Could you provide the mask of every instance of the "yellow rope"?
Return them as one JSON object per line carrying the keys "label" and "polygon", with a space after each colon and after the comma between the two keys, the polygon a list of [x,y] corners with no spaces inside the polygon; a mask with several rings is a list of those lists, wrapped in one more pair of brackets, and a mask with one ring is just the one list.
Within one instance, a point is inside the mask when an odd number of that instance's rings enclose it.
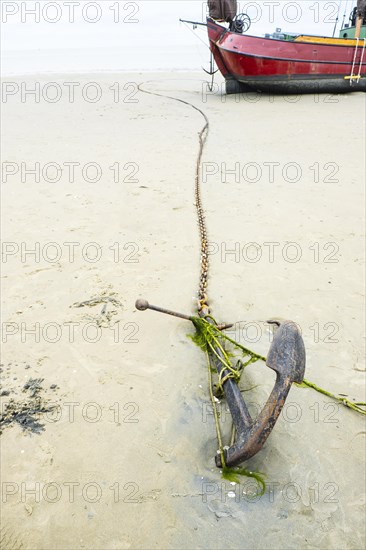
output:
{"label": "yellow rope", "polygon": [[209,390],[213,411],[215,422],[216,431],[220,454],[221,458],[222,467],[224,468],[226,467],[225,460],[224,451],[222,441],[222,437],[221,432],[218,415],[216,404],[213,392],[213,388],[212,371],[209,354],[206,350],[206,358],[208,370],[208,374]]}

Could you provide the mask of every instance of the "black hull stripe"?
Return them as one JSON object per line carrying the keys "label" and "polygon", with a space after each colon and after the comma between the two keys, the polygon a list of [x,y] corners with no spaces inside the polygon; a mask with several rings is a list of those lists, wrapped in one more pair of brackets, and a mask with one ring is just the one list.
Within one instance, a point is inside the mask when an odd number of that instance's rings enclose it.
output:
{"label": "black hull stripe", "polygon": [[284,79],[244,79],[238,77],[239,82],[244,86],[243,91],[259,91],[267,93],[298,95],[310,93],[341,93],[366,92],[366,80],[355,83],[351,86],[348,81],[337,79],[294,79],[289,81]]}
{"label": "black hull stripe", "polygon": [[[254,58],[267,59],[275,61],[293,62],[300,63],[325,64],[344,65],[352,67],[353,61],[348,62],[334,61],[309,60],[296,59],[292,58],[280,58],[269,56],[251,54],[237,51],[224,48],[216,44],[215,44],[218,49],[227,52],[237,55],[249,57]],[[355,64],[355,69],[359,70],[360,65],[358,61]],[[366,62],[363,62],[361,66],[366,68]]]}
{"label": "black hull stripe", "polygon": [[[321,74],[305,75],[291,75],[291,78],[287,75],[282,75],[264,76],[260,75],[256,76],[250,76],[233,74],[231,77],[236,80],[243,82],[257,81],[270,82],[277,82],[290,83],[297,80],[306,81],[317,81],[321,80],[323,81],[332,80],[332,81],[336,80],[340,82],[347,82],[349,86],[349,80],[345,80],[343,76],[338,74],[325,75]],[[366,78],[364,77],[359,80],[366,83]],[[355,78],[354,84],[356,84],[356,80]]]}

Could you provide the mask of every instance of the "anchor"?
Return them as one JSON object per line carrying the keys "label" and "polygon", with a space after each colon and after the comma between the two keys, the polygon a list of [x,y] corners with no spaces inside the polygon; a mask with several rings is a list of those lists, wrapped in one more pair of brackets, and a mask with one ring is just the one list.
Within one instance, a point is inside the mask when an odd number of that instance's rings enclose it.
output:
{"label": "anchor", "polygon": [[[299,329],[293,321],[272,321],[267,322],[276,325],[277,329],[270,347],[266,362],[267,366],[276,372],[276,382],[266,403],[255,421],[252,418],[235,379],[229,376],[224,364],[224,360],[221,350],[216,346],[215,353],[211,355],[211,359],[219,375],[223,377],[223,389],[237,434],[237,441],[230,447],[224,449],[224,457],[225,465],[229,467],[235,466],[252,457],[260,451],[271,432],[279,416],[293,382],[300,384],[303,380],[305,371],[305,349],[303,340]],[[194,317],[151,305],[146,300],[138,299],[135,305],[137,309],[142,311],[148,309],[167,314],[191,321]],[[224,330],[234,325],[224,324],[216,325],[211,317],[206,317],[207,321],[213,324],[220,330]],[[223,466],[220,454],[215,457],[216,466],[220,468]]]}
{"label": "anchor", "polygon": [[205,71],[204,72],[210,76],[211,76],[211,80],[208,85],[208,89],[211,93],[213,91],[214,85],[214,76],[218,71],[218,69],[215,70],[214,67],[214,63],[213,54],[211,50],[210,57],[210,68],[211,69],[207,70],[203,67],[201,68]]}
{"label": "anchor", "polygon": [[210,58],[210,68],[211,69],[207,70],[202,66],[203,71],[207,74],[213,77],[218,71],[218,69],[215,70],[214,65],[214,61],[212,52],[211,51]]}
{"label": "anchor", "polygon": [[[209,70],[206,69],[202,66],[203,71],[210,76],[211,76],[211,81],[209,84],[209,91],[211,92],[213,91],[214,79],[214,75],[218,72],[219,68],[215,70],[215,67],[213,53],[210,49],[210,66]],[[196,30],[198,26],[208,27],[206,23],[191,21],[189,20],[179,19],[179,21],[185,23],[194,25],[193,26],[193,30]]]}

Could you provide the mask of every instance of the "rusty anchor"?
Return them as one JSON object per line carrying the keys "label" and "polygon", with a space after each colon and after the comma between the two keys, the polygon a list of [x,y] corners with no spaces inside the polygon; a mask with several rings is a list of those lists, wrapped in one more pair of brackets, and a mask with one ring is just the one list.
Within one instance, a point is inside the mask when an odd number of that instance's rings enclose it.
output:
{"label": "rusty anchor", "polygon": [[[279,416],[291,387],[292,383],[301,383],[304,377],[306,360],[304,343],[299,329],[293,321],[267,321],[278,326],[276,331],[267,356],[266,365],[276,372],[276,382],[266,403],[256,420],[252,419],[237,383],[234,378],[227,377],[223,384],[224,392],[237,434],[236,441],[231,447],[224,449],[224,455],[225,465],[229,467],[235,466],[252,457],[260,451],[271,432]],[[141,310],[149,309],[171,315],[191,321],[193,317],[150,305],[146,300],[136,300],[136,309]],[[215,348],[216,355],[212,354],[211,359],[219,375],[225,376],[229,374],[219,356],[223,359],[222,350]],[[217,467],[222,467],[221,455],[217,454],[215,460]],[[227,324],[216,325],[220,331],[233,325]],[[213,323],[212,318],[208,317],[207,321]]]}

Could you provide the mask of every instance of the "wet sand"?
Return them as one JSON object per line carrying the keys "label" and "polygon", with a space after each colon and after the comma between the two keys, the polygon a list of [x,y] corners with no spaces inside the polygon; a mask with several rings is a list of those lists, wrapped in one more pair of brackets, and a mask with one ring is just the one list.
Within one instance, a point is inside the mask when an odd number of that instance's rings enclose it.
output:
{"label": "wet sand", "polygon": [[[186,336],[192,331],[188,322],[133,308],[136,298],[189,314],[195,312],[199,272],[199,241],[194,203],[194,169],[203,117],[185,103],[140,92],[136,87],[185,100],[206,112],[210,126],[202,167],[202,195],[211,245],[209,294],[212,311],[218,320],[237,323],[231,334],[255,351],[266,355],[271,339],[266,319],[277,317],[295,320],[302,329],[307,353],[306,378],[335,393],[345,393],[359,401],[364,400],[364,255],[364,95],[283,97],[249,95],[224,97],[219,88],[207,95],[201,74],[157,74],[61,76],[12,79],[19,86],[3,105],[3,178],[2,191],[3,389],[3,408],[10,399],[25,400],[27,381],[40,379],[42,400],[55,409],[40,416],[45,429],[37,435],[15,423],[5,427],[1,439],[2,465],[2,547],[27,549],[268,548],[305,548],[358,549],[363,546],[365,434],[363,417],[308,389],[292,388],[285,410],[261,453],[246,463],[249,469],[266,473],[267,493],[251,501],[255,487],[245,477],[239,487],[222,479],[213,461],[217,446],[210,408],[205,357]],[[275,375],[262,364],[251,365],[243,380],[245,388],[257,387],[244,395],[254,413],[267,400]],[[221,411],[225,433],[230,431],[230,418],[223,405]],[[24,93],[39,82],[39,102]],[[75,83],[73,103],[70,99],[70,81]]]}

